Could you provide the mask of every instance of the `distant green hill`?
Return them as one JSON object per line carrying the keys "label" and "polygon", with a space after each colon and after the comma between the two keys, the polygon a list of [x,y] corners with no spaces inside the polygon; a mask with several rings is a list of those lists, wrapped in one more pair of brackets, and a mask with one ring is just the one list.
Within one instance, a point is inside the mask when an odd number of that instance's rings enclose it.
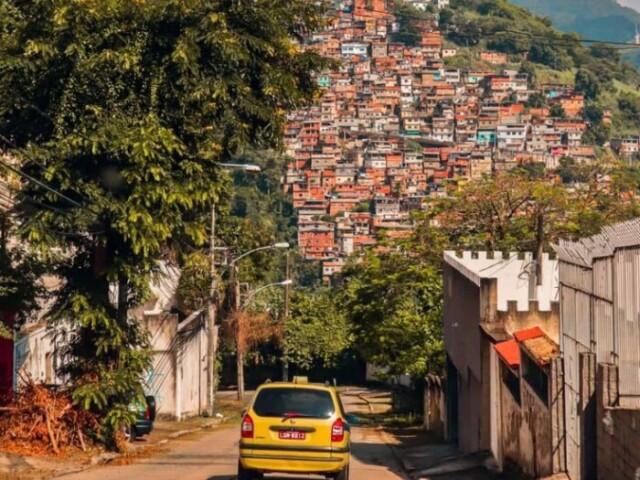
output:
{"label": "distant green hill", "polygon": [[[439,26],[448,44],[456,45],[458,52],[456,56],[445,59],[447,65],[457,68],[488,69],[493,68],[497,71],[504,68],[516,69],[528,74],[532,87],[539,87],[544,83],[561,83],[575,85],[575,89],[586,96],[585,115],[590,122],[588,141],[602,145],[612,136],[636,134],[640,128],[640,73],[637,68],[622,60],[620,51],[612,46],[599,43],[585,44],[578,33],[562,33],[555,29],[548,17],[534,14],[524,8],[505,0],[451,0],[451,6],[439,12]],[[481,60],[479,53],[486,50],[506,53],[506,63],[500,66],[485,64]],[[411,31],[411,22],[420,22],[418,15],[405,15],[399,14],[401,30]],[[603,116],[606,109],[613,114],[613,125],[603,123]],[[536,98],[534,103],[544,103],[544,99]],[[561,3],[566,0],[553,0]]]}
{"label": "distant green hill", "polygon": [[[622,6],[614,0],[510,0],[515,4],[522,6],[538,15],[550,18],[558,29],[567,32],[576,32],[585,38],[609,41],[632,42],[635,34],[636,24],[640,25],[640,13],[634,9]],[[637,51],[633,50],[627,53],[626,57],[640,65],[640,49]]]}

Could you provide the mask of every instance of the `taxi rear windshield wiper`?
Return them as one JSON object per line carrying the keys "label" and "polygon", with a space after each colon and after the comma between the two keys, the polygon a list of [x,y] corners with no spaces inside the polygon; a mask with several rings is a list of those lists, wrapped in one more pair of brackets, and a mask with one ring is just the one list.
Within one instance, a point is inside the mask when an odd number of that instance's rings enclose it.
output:
{"label": "taxi rear windshield wiper", "polygon": [[283,422],[288,419],[293,418],[320,418],[319,416],[315,415],[307,414],[292,412],[286,412],[283,416]]}

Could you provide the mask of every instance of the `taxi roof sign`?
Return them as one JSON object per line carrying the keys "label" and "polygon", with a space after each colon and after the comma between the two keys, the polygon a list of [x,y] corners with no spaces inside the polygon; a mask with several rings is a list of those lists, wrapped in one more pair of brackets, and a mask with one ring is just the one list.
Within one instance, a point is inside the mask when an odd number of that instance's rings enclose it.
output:
{"label": "taxi roof sign", "polygon": [[308,384],[309,382],[309,381],[307,376],[294,376],[293,379],[293,383],[296,384]]}

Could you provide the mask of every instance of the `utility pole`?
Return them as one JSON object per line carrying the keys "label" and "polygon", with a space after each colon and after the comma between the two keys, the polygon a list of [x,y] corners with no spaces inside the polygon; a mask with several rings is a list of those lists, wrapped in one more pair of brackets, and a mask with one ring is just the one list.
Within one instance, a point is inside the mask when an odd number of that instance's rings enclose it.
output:
{"label": "utility pole", "polygon": [[237,352],[236,356],[237,364],[237,397],[239,401],[242,401],[244,397],[244,354],[242,342],[242,336],[243,332],[240,291],[240,285],[238,275],[238,266],[234,263],[231,271],[233,278],[233,293],[234,311],[236,327],[235,331],[236,337],[236,346]]}
{"label": "utility pole", "polygon": [[[283,319],[283,339],[284,337],[284,329],[286,329],[286,325],[288,318],[289,314],[290,302],[290,285],[286,285],[285,290],[284,314]],[[288,360],[284,357],[282,368],[282,380],[287,382],[289,377],[289,365]],[[290,270],[290,252],[287,252],[286,257],[286,270],[285,279],[291,279]]]}
{"label": "utility pole", "polygon": [[[245,308],[241,305],[241,301],[238,264],[239,260],[255,252],[280,248],[289,248],[289,243],[285,242],[278,242],[273,244],[255,248],[236,257],[230,262],[230,284],[232,291],[232,314],[235,315],[235,330],[237,370],[238,396],[238,400],[243,400],[244,394],[244,353],[242,343],[243,326],[241,319],[241,315]],[[279,283],[273,285],[283,285],[285,284]]]}
{"label": "utility pole", "polygon": [[206,312],[206,325],[208,336],[206,362],[207,360],[207,401],[206,410],[209,416],[213,416],[215,405],[216,371],[216,356],[217,350],[218,328],[216,325],[216,277],[215,254],[215,236],[216,222],[215,201],[211,207],[211,219],[210,242],[209,260],[210,264],[210,287]]}

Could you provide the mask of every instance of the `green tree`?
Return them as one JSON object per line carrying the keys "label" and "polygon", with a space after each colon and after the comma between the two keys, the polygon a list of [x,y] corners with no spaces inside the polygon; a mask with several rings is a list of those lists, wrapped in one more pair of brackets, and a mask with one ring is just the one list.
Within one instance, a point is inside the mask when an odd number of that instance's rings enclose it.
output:
{"label": "green tree", "polygon": [[566,117],[566,113],[564,109],[561,104],[557,103],[555,103],[551,106],[550,113],[551,117],[558,118],[562,119]]}
{"label": "green tree", "polygon": [[583,93],[586,99],[592,100],[597,98],[600,91],[600,82],[597,76],[590,70],[584,69],[579,69],[575,76],[575,88],[577,92]]}
{"label": "green tree", "polygon": [[600,123],[602,120],[604,115],[604,111],[602,106],[596,102],[590,101],[585,102],[584,113],[585,117],[589,122],[594,123]]}
{"label": "green tree", "polygon": [[559,165],[555,172],[561,178],[563,183],[580,183],[587,182],[589,179],[590,169],[584,165],[578,164],[574,158],[568,157],[562,157],[559,161]]}
{"label": "green tree", "polygon": [[620,111],[620,121],[626,125],[636,129],[640,124],[640,96],[630,93],[624,93],[620,94],[617,100],[618,107]]}
{"label": "green tree", "polygon": [[399,24],[399,31],[393,34],[393,40],[409,46],[416,46],[420,44],[423,29],[422,27],[425,22],[430,22],[433,18],[433,14],[428,12],[422,11],[411,5],[402,1],[395,1],[393,4],[393,12],[396,17]]}
{"label": "green tree", "polygon": [[522,62],[522,63],[519,69],[519,74],[526,74],[528,77],[528,84],[531,88],[535,88],[537,81],[537,70],[534,64],[530,62]]}
{"label": "green tree", "polygon": [[530,108],[542,108],[546,106],[546,99],[544,94],[538,92],[534,92],[527,98],[526,106]]}
{"label": "green tree", "polygon": [[13,320],[17,323],[13,327],[18,327],[34,313],[40,307],[39,303],[48,296],[41,277],[46,272],[36,254],[24,244],[9,245],[9,238],[16,236],[16,228],[11,226],[9,213],[3,211],[0,215],[0,337],[10,338],[13,334],[1,317],[3,312],[16,316]]}
{"label": "green tree", "polygon": [[354,329],[356,347],[365,360],[385,369],[390,377],[407,374],[417,379],[426,373],[442,374],[444,367],[444,352],[442,334],[442,281],[439,269],[419,259],[400,253],[377,254],[369,253],[361,262],[353,261],[345,267],[343,274],[344,283],[341,304]]}
{"label": "green tree", "polygon": [[[605,225],[631,218],[637,213],[637,203],[624,200],[617,192],[625,190],[615,183],[608,190],[601,187],[597,180],[612,172],[612,167],[599,164],[591,165],[586,164],[575,167],[584,184],[583,188],[570,190],[547,179],[529,178],[518,170],[470,184],[456,194],[453,200],[443,200],[436,202],[422,221],[432,224],[436,219],[440,228],[454,249],[502,251],[532,251],[549,250],[550,244],[562,239],[572,239],[597,233]],[[564,169],[572,167],[565,159],[562,163]]]}
{"label": "green tree", "polygon": [[186,314],[205,308],[210,295],[211,281],[210,261],[206,254],[199,252],[194,252],[184,256],[182,263],[182,267],[178,284],[177,295],[179,299],[180,307]]}
{"label": "green tree", "polygon": [[334,292],[326,288],[322,288],[312,291],[302,290],[297,292],[292,296],[289,316],[284,326],[283,345],[283,359],[304,369],[309,369],[315,364],[320,364],[325,367],[333,366],[344,351],[351,347],[353,341],[351,327],[344,313],[336,303]]}
{"label": "green tree", "polygon": [[588,125],[587,129],[583,135],[583,142],[587,144],[598,145],[603,146],[611,137],[611,127],[602,123],[601,121],[597,123],[593,123]]}
{"label": "green tree", "polygon": [[[236,155],[238,149],[248,144],[278,147],[287,110],[309,103],[316,92],[312,74],[327,65],[318,55],[299,48],[300,35],[318,28],[323,21],[321,8],[304,1],[265,0],[258,3],[164,0],[150,2],[49,0],[19,3],[1,0],[0,9],[0,145],[21,161],[22,169],[37,181],[25,181],[23,192],[45,207],[33,213],[23,209],[19,218],[25,239],[33,242],[43,254],[55,247],[63,251],[64,261],[58,263],[54,271],[64,282],[52,311],[52,318],[73,323],[79,334],[70,347],[76,358],[69,371],[75,381],[74,401],[103,415],[109,432],[133,418],[127,406],[132,393],[141,393],[143,375],[150,364],[144,331],[127,317],[128,308],[142,301],[161,256],[180,240],[197,245],[207,240],[207,213],[212,203],[225,195],[218,163]],[[115,284],[117,292],[115,305],[109,293]]]}

